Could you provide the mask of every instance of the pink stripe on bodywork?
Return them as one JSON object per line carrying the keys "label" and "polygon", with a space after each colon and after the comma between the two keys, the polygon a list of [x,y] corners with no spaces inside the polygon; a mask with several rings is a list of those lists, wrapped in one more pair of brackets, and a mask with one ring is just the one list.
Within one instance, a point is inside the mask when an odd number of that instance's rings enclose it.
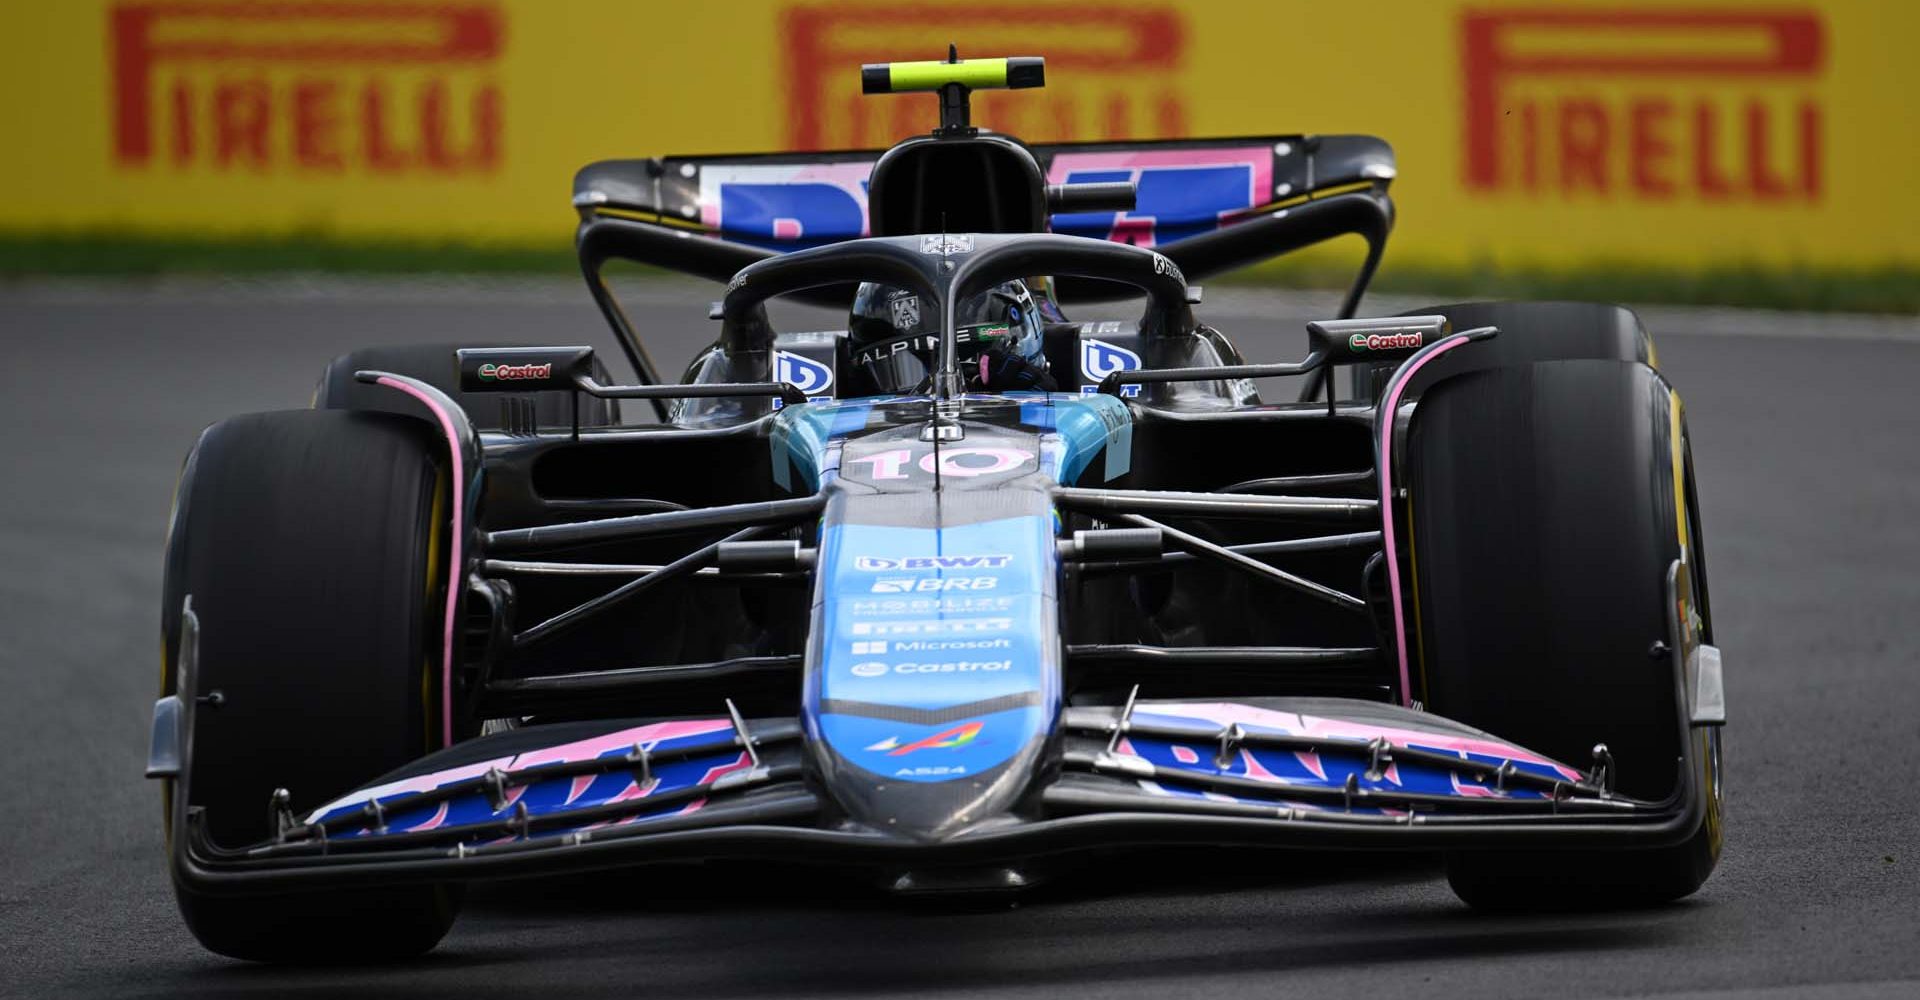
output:
{"label": "pink stripe on bodywork", "polygon": [[[593,759],[612,751],[628,749],[637,744],[651,748],[664,741],[732,729],[730,719],[683,720],[649,724],[579,741],[407,778],[350,793],[313,811],[306,822],[312,822],[344,806],[360,805],[374,798],[387,799],[397,795],[429,791],[447,784],[482,776],[495,767],[505,771],[519,770],[534,766]],[[701,781],[708,782],[728,770],[734,770],[749,758],[743,752],[736,762],[714,768]],[[517,786],[508,792],[509,805],[525,792],[527,786]]]}
{"label": "pink stripe on bodywork", "polygon": [[1378,410],[1380,425],[1378,476],[1381,490],[1380,509],[1382,520],[1383,540],[1393,612],[1395,640],[1403,705],[1412,705],[1407,636],[1395,539],[1391,469],[1392,463],[1392,444],[1397,408],[1406,386],[1418,371],[1433,360],[1472,341],[1463,336],[1454,340],[1437,344],[1430,353],[1414,361],[1395,381],[1393,388]]}
{"label": "pink stripe on bodywork", "polygon": [[408,832],[418,832],[436,829],[444,824],[450,812],[450,802],[441,802],[436,812],[429,820],[417,826],[411,828]]}
{"label": "pink stripe on bodywork", "polygon": [[[1257,726],[1298,736],[1350,740],[1364,742],[1380,736],[1397,745],[1410,745],[1451,752],[1463,752],[1551,767],[1570,780],[1580,779],[1580,773],[1560,763],[1492,737],[1433,732],[1291,713],[1232,703],[1181,703],[1173,704],[1141,704],[1136,714],[1196,720],[1223,727],[1235,724]],[[1308,770],[1315,770],[1320,761],[1315,760]]]}
{"label": "pink stripe on bodywork", "polygon": [[513,759],[515,769],[554,763],[578,761],[596,758],[613,751],[630,749],[636,744],[650,748],[667,740],[707,734],[731,729],[731,722],[725,719],[675,721],[650,724],[556,746],[526,752]]}
{"label": "pink stripe on bodywork", "polygon": [[442,680],[441,691],[442,747],[453,744],[451,678],[454,662],[454,643],[458,596],[462,587],[465,496],[464,458],[452,417],[437,401],[416,388],[390,376],[380,376],[376,382],[410,395],[428,408],[434,414],[449,444],[452,486],[452,503],[446,604],[443,634]]}

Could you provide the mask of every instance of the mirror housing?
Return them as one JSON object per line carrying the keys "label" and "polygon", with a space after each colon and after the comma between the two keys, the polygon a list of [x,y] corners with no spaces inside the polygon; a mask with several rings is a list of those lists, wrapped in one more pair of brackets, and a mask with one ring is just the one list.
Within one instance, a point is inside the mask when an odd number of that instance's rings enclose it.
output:
{"label": "mirror housing", "polygon": [[461,349],[456,352],[460,389],[464,392],[525,392],[562,389],[574,390],[582,379],[591,379],[594,354],[592,347],[528,347]]}
{"label": "mirror housing", "polygon": [[1451,321],[1440,314],[1423,316],[1325,320],[1306,323],[1312,353],[1324,353],[1327,364],[1338,365],[1401,360],[1451,333]]}

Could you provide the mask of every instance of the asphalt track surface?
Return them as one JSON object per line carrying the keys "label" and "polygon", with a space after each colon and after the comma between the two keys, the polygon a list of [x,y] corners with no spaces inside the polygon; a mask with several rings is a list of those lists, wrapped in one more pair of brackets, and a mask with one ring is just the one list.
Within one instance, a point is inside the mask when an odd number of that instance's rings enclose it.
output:
{"label": "asphalt track surface", "polygon": [[[200,426],[235,412],[302,405],[327,358],[363,344],[420,340],[591,343],[618,357],[585,296],[570,283],[407,283],[282,280],[261,285],[0,285],[0,425],[8,436],[0,487],[0,749],[7,804],[0,820],[0,994],[27,996],[946,996],[1920,996],[1920,450],[1920,321],[1696,312],[1653,313],[1662,367],[1684,395],[1692,424],[1730,708],[1726,857],[1712,881],[1687,903],[1641,912],[1522,918],[1480,917],[1454,902],[1430,857],[1203,855],[1110,863],[1011,906],[911,905],[805,872],[724,869],[496,886],[477,892],[449,938],[429,957],[406,965],[293,971],[230,962],[200,951],[177,917],[162,864],[157,790],[140,778],[154,687],[162,531],[179,462]],[[1300,352],[1298,324],[1329,301],[1239,292],[1201,309],[1259,360],[1279,360]],[[641,289],[636,307],[664,365],[676,366],[711,332],[703,316],[712,288],[667,283]]]}

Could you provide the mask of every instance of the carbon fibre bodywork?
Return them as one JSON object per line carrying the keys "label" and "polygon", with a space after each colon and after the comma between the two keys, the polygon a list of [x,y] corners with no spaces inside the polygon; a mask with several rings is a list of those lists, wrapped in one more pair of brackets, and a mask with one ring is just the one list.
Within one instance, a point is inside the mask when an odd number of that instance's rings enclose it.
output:
{"label": "carbon fibre bodywork", "polygon": [[[1698,827],[1703,802],[1691,737],[1664,799],[1618,796],[1603,765],[1584,770],[1413,708],[1393,656],[1401,643],[1377,581],[1382,519],[1374,452],[1392,454],[1374,403],[1237,405],[1231,378],[1199,378],[1128,399],[1114,393],[927,396],[736,406],[701,426],[556,429],[531,435],[459,433],[477,457],[464,647],[450,665],[449,717],[521,719],[521,727],[468,740],[281,823],[274,843],[214,845],[181,795],[174,842],[176,876],[201,891],[247,891],[339,882],[480,877],[691,857],[751,856],[871,865],[902,874],[932,866],[999,864],[1114,845],[1197,842],[1365,847],[1663,845]],[[649,482],[694,487],[695,478],[657,474],[697,453],[716,471],[700,495],[633,497],[619,476],[600,477],[602,496],[579,496],[577,469],[639,469]],[[1155,334],[1203,354],[1197,374],[1235,369],[1187,319]],[[1676,616],[1671,639],[1680,704],[1693,705],[1686,666],[1702,646]],[[1256,432],[1265,440],[1317,443],[1263,453],[1205,450]],[[1459,334],[1422,344],[1406,375],[1471,337]],[[175,708],[181,742],[191,733],[190,670]],[[1203,538],[1154,519],[1190,517]],[[734,319],[756,316],[758,300],[734,302]],[[951,294],[947,270],[934,266],[935,293]],[[1185,304],[1177,283],[1161,299]]]}
{"label": "carbon fibre bodywork", "polygon": [[[1627,363],[1656,389],[1651,342],[1628,312],[1607,307],[1472,307],[1376,320],[1351,319],[1391,224],[1391,152],[1366,137],[1303,137],[1030,149],[1011,139],[945,126],[878,159],[870,181],[875,213],[814,231],[771,211],[766,232],[728,228],[724,176],[844,184],[858,155],[623,161],[587,168],[577,182],[582,267],[641,384],[602,385],[584,347],[458,351],[456,394],[418,372],[362,370],[356,378],[423,407],[446,451],[449,545],[422,679],[441,749],[354,788],[278,789],[269,839],[218,844],[192,787],[195,715],[219,694],[197,688],[198,635],[224,626],[177,608],[175,690],[157,703],[149,775],[170,780],[170,861],[183,891],[214,896],[412,881],[439,882],[686,859],[753,857],[857,865],[903,879],[950,866],[990,867],[1121,845],[1230,844],[1399,849],[1652,849],[1685,843],[1716,816],[1720,665],[1702,622],[1684,508],[1663,582],[1665,622],[1646,622],[1662,717],[1634,724],[1673,729],[1672,775],[1637,775],[1627,796],[1604,745],[1587,761],[1559,760],[1429,711],[1403,450],[1424,388],[1473,368],[1572,358]],[[1226,335],[1199,322],[1187,271],[1210,273],[1350,232],[1370,247],[1340,318],[1308,325],[1308,354],[1296,363],[1250,364]],[[1052,323],[1045,334],[1064,392],[971,392],[956,356],[954,303],[992,284],[1036,276],[1088,293],[1124,287],[1146,300],[1138,318]],[[844,399],[845,335],[775,331],[765,305],[779,296],[837,303],[859,281],[900,285],[934,305],[939,351],[926,386],[907,395]],[[715,343],[665,385],[599,271],[618,255],[727,280]],[[1167,229],[1086,209],[1153,171],[1227,166],[1256,182],[1231,209],[1166,213]],[[491,392],[651,403],[657,424],[474,427],[464,410]],[[1494,338],[1505,320],[1548,314],[1582,335]],[[1671,452],[1648,458],[1677,498],[1687,477],[1676,402]],[[1300,402],[1263,402],[1254,379],[1307,375]],[[994,181],[955,193],[922,181],[977,162]],[[944,204],[975,224],[958,233],[926,225]],[[1352,396],[1337,399],[1328,373],[1354,369]]]}

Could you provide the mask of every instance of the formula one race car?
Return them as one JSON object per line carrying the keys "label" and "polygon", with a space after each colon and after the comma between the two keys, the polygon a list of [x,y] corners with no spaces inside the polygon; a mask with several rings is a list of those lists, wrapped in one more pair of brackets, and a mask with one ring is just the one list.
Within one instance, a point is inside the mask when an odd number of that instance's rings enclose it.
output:
{"label": "formula one race car", "polygon": [[[1562,303],[1453,305],[1390,318],[1352,319],[1391,224],[1392,152],[1379,139],[1338,135],[1031,146],[969,124],[970,90],[1041,83],[1038,58],[865,66],[867,91],[938,93],[940,128],[880,152],[618,160],[585,167],[575,184],[582,266],[637,378],[619,386],[589,348],[367,348],[331,365],[311,409],[236,416],[203,432],[181,476],[165,562],[163,681],[147,774],[165,779],[171,871],[185,920],[208,949],[241,958],[301,960],[417,954],[445,935],[466,881],[672,861],[759,858],[839,867],[898,891],[1015,890],[1089,852],[1191,845],[1440,851],[1459,896],[1482,907],[1585,907],[1676,899],[1699,887],[1719,856],[1721,688],[1685,421],[1638,318],[1620,307]],[[1257,364],[1198,316],[1196,279],[1347,233],[1371,248],[1341,316],[1308,325],[1303,359]],[[675,383],[661,379],[600,273],[616,257],[725,280],[716,340]],[[765,307],[781,296],[851,311],[846,331],[780,332]],[[1130,295],[1143,301],[1135,319],[1068,320],[1066,306]],[[1296,401],[1261,400],[1255,379],[1303,381]],[[621,423],[620,400],[649,405],[656,421]]]}

